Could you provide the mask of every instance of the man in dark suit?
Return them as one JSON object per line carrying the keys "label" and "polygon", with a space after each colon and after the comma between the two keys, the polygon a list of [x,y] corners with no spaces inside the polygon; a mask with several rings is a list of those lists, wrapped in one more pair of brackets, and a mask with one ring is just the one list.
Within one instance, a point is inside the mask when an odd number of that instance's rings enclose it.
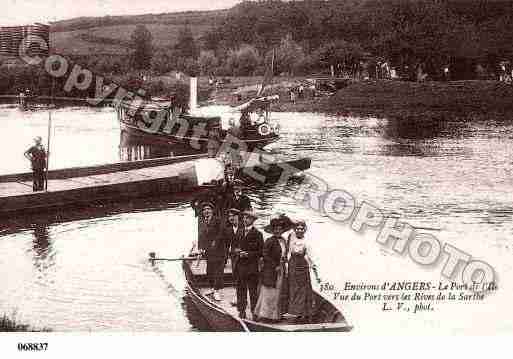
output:
{"label": "man in dark suit", "polygon": [[206,256],[207,264],[206,273],[212,289],[213,296],[214,300],[221,301],[221,295],[219,291],[225,286],[223,281],[227,250],[227,246],[221,233],[219,223],[214,216],[214,210],[215,206],[209,202],[205,202],[200,205],[201,211],[201,215],[199,219],[198,232],[198,240],[197,247],[202,254]]}
{"label": "man in dark suit", "polygon": [[[227,212],[228,223],[224,227],[222,234],[225,243],[227,247],[227,253],[230,255],[233,279],[236,286],[238,279],[236,273],[236,269],[237,257],[233,251],[237,243],[243,235],[243,226],[241,218],[241,213],[238,209],[234,208],[230,208]],[[231,306],[237,306],[237,302],[235,300],[231,302]]]}
{"label": "man in dark suit", "polygon": [[256,229],[253,225],[257,217],[255,213],[251,211],[245,211],[242,214],[244,228],[243,233],[239,240],[232,246],[232,252],[235,258],[235,265],[234,274],[237,279],[236,288],[237,286],[237,307],[240,318],[246,318],[247,296],[249,291],[251,311],[253,314],[258,298],[259,262],[262,257],[264,242],[262,233]]}
{"label": "man in dark suit", "polygon": [[232,190],[226,191],[225,200],[225,204],[226,208],[235,208],[242,212],[252,209],[251,201],[249,197],[243,194],[243,189],[245,188],[243,182],[239,180],[235,180],[232,185]]}
{"label": "man in dark suit", "polygon": [[[238,209],[234,208],[230,208],[227,212],[228,223],[224,226],[222,234],[224,242],[226,246],[227,253],[231,255],[233,254],[233,249],[238,241],[239,241],[243,234],[243,226],[241,218],[240,220],[241,213]],[[233,268],[233,257],[232,255],[232,266]]]}

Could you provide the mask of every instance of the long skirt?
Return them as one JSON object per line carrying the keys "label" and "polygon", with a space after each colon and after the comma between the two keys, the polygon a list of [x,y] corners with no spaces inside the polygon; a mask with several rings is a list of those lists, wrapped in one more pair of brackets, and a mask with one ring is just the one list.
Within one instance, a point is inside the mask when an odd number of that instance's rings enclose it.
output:
{"label": "long skirt", "polygon": [[279,271],[276,286],[277,287],[269,287],[261,284],[258,300],[255,309],[255,315],[260,318],[263,318],[271,320],[279,320],[282,314],[281,309],[280,300],[282,291],[283,281],[283,271]]}
{"label": "long skirt", "polygon": [[305,317],[312,315],[313,293],[308,262],[303,255],[292,255],[289,261],[289,271],[288,275],[289,289],[289,298],[288,313],[298,316]]}

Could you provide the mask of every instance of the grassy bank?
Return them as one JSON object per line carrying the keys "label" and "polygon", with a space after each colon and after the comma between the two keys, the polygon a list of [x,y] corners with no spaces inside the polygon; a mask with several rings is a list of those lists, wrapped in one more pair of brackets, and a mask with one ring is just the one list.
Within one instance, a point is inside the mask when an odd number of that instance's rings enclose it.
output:
{"label": "grassy bank", "polygon": [[0,332],[49,332],[50,330],[46,328],[42,329],[38,329],[30,327],[30,326],[25,324],[21,324],[17,322],[14,316],[10,317],[4,314],[0,319]]}
{"label": "grassy bank", "polygon": [[276,110],[281,111],[316,112],[335,114],[382,117],[403,119],[430,116],[436,118],[448,118],[452,120],[492,119],[513,120],[513,86],[495,81],[465,81],[443,82],[428,82],[422,83],[395,81],[379,81],[354,83],[339,91],[331,97],[319,98],[313,98],[297,101],[295,105],[286,100],[281,102]]}
{"label": "grassy bank", "polygon": [[468,81],[446,82],[425,82],[425,83],[385,81],[381,82],[360,83],[354,84],[340,91],[328,101],[326,110],[330,112],[340,111],[344,112],[388,116],[399,116],[407,114],[413,115],[430,113],[448,116],[452,118],[471,119],[476,116],[511,116],[513,112],[513,87],[496,81]]}

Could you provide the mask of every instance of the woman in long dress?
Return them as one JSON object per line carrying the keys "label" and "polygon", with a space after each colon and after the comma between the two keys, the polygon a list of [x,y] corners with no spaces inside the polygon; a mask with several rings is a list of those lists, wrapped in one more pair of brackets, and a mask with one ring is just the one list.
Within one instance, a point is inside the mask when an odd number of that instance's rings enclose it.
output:
{"label": "woman in long dress", "polygon": [[263,252],[263,262],[262,279],[259,296],[254,315],[256,320],[275,322],[281,319],[283,312],[283,307],[281,304],[283,285],[285,273],[285,267],[287,251],[287,247],[286,242],[282,235],[288,228],[283,218],[273,218],[268,226],[264,227],[266,232],[271,232],[272,236],[265,241]]}
{"label": "woman in long dress", "polygon": [[305,221],[301,220],[296,222],[294,232],[290,234],[289,239],[288,281],[289,286],[288,301],[288,313],[296,317],[300,320],[308,320],[312,314],[313,298],[313,293],[310,275],[310,268],[316,268],[311,258],[311,252],[305,237],[307,227]]}

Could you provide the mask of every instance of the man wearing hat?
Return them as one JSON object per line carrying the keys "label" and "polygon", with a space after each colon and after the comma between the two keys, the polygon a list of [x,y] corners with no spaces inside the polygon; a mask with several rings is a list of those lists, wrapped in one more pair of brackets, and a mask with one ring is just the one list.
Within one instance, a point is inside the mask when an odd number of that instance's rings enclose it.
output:
{"label": "man wearing hat", "polygon": [[33,192],[45,190],[45,170],[47,166],[47,154],[42,144],[42,138],[38,136],[34,138],[34,146],[30,147],[24,154],[27,159],[31,161],[31,165],[33,172]]}
{"label": "man wearing hat", "polygon": [[[236,208],[231,208],[227,210],[227,224],[224,226],[222,235],[224,240],[227,247],[227,251],[230,255],[232,271],[234,282],[236,284],[238,279],[236,274],[237,270],[236,267],[238,258],[233,251],[236,246],[241,238],[243,234],[243,228],[241,216],[241,211]],[[231,301],[232,306],[236,306],[237,302],[235,301]]]}
{"label": "man wearing hat", "polygon": [[258,216],[252,211],[247,210],[242,213],[243,225],[243,232],[240,238],[232,247],[232,252],[236,262],[234,270],[234,275],[237,279],[236,288],[237,286],[237,307],[240,318],[246,318],[247,299],[248,291],[250,298],[250,305],[251,311],[253,314],[258,298],[259,262],[262,256],[264,243],[262,233],[254,227],[254,223]]}
{"label": "man wearing hat", "polygon": [[249,197],[243,194],[243,190],[246,188],[241,180],[237,179],[232,182],[231,189],[227,189],[225,193],[224,204],[225,208],[235,208],[242,212],[247,211],[252,209],[251,201]]}
{"label": "man wearing hat", "polygon": [[[231,253],[232,250],[241,238],[243,234],[243,227],[241,217],[241,213],[238,209],[234,208],[230,208],[227,212],[228,223],[224,226],[222,234],[224,238],[225,243],[227,247],[227,253]],[[232,257],[232,267],[234,266],[233,262],[234,262]]]}
{"label": "man wearing hat", "polygon": [[198,230],[198,240],[197,247],[202,254],[206,255],[207,264],[206,273],[212,288],[213,298],[218,301],[222,299],[219,290],[224,287],[224,270],[226,258],[226,245],[223,237],[220,232],[219,223],[214,216],[215,206],[210,202],[204,202],[200,204],[201,211],[199,219]]}
{"label": "man wearing hat", "polygon": [[230,208],[227,212],[228,222],[223,228],[222,234],[224,242],[226,246],[226,253],[230,255],[233,277],[235,283],[237,283],[237,276],[235,275],[236,271],[238,257],[233,253],[234,249],[238,244],[243,234],[243,227],[241,217],[241,212],[236,208]]}

